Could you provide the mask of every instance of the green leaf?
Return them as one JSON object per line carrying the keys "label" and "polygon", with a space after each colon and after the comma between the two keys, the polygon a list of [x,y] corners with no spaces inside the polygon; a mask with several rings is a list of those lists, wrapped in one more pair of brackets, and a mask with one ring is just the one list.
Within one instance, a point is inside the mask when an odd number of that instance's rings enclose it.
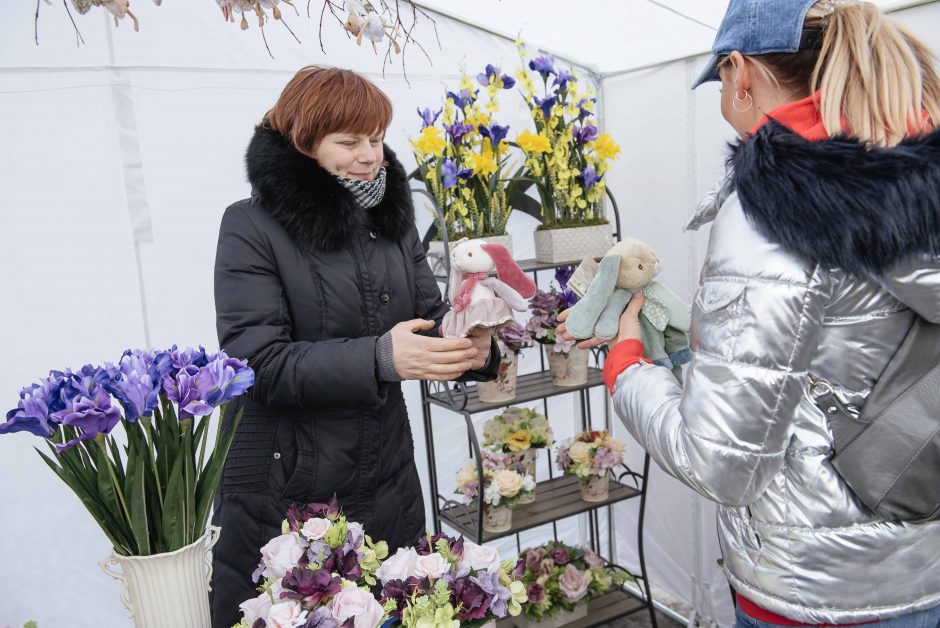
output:
{"label": "green leaf", "polygon": [[209,511],[213,502],[215,492],[223,470],[224,462],[242,417],[243,406],[237,412],[228,431],[222,434],[221,427],[223,416],[219,416],[220,428],[219,435],[213,450],[198,482],[196,493],[196,509],[195,521],[196,529],[200,531],[205,528],[208,518]]}
{"label": "green leaf", "polygon": [[107,457],[104,441],[97,441],[101,444],[93,450],[97,453],[96,463],[97,469],[97,490],[98,500],[108,513],[112,513],[115,526],[112,531],[117,538],[121,540],[123,544],[133,552],[135,548],[130,527],[129,515],[119,499],[113,477],[113,470],[110,461]]}
{"label": "green leaf", "polygon": [[195,492],[196,488],[195,465],[193,442],[193,427],[194,419],[187,419],[181,422],[183,445],[183,452],[182,457],[183,461],[184,491],[184,518],[183,522],[184,536],[184,543],[188,544],[195,541],[197,537],[193,537],[195,512]]}
{"label": "green leaf", "polygon": [[184,497],[185,490],[183,472],[184,461],[182,456],[177,457],[171,470],[163,503],[163,532],[168,551],[179,549],[185,546],[183,542],[184,535],[185,509]]}
{"label": "green leaf", "polygon": [[126,485],[127,499],[129,503],[131,519],[131,529],[136,542],[139,555],[150,555],[152,551],[150,540],[150,531],[148,517],[146,482],[146,473],[148,466],[145,461],[141,459],[141,445],[132,440],[130,446],[128,469],[128,481]]}

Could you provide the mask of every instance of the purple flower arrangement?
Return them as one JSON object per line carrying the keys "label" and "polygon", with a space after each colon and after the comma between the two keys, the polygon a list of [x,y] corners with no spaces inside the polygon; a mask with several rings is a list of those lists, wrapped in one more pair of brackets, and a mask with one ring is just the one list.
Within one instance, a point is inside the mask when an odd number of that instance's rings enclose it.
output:
{"label": "purple flower arrangement", "polygon": [[511,355],[520,353],[523,349],[528,348],[533,346],[533,340],[531,334],[527,328],[515,321],[503,327],[496,334],[496,341],[503,358],[509,357]]}
{"label": "purple flower arrangement", "polygon": [[513,571],[513,576],[525,584],[527,599],[523,606],[526,617],[534,621],[542,621],[554,617],[561,611],[572,611],[576,606],[586,603],[592,598],[607,592],[613,587],[621,585],[631,577],[623,571],[608,565],[606,561],[587,547],[576,547],[557,542],[550,542],[545,545],[524,550],[519,556]]}
{"label": "purple flower arrangement", "polygon": [[[137,349],[124,351],[117,364],[107,363],[102,368],[86,364],[78,371],[51,371],[49,376],[21,390],[16,408],[7,412],[0,434],[27,432],[46,439],[52,455],[40,454],[53,471],[75,492],[120,554],[140,556],[172,551],[194,543],[204,532],[212,500],[240,413],[234,419],[230,431],[218,437],[214,448],[206,461],[209,415],[243,393],[254,383],[254,374],[245,361],[228,357],[223,351],[209,356],[202,347],[179,350],[174,346],[167,350],[145,351]],[[111,433],[121,423],[128,439],[123,454]]]}
{"label": "purple flower arrangement", "polygon": [[347,626],[378,628],[387,618],[387,612],[376,600],[369,588],[376,584],[375,574],[389,553],[385,541],[373,542],[359,523],[348,521],[341,512],[335,497],[328,503],[312,503],[305,506],[291,506],[282,525],[282,534],[269,541],[261,550],[261,560],[254,574],[254,582],[261,582],[258,596],[240,604],[243,616],[236,628],[339,628]]}
{"label": "purple flower arrangement", "polygon": [[524,585],[512,576],[512,561],[501,561],[498,551],[489,547],[477,545],[460,537],[454,538],[441,534],[423,537],[416,548],[403,548],[383,563],[375,574],[383,583],[381,602],[392,618],[406,628],[421,626],[480,626],[492,620],[519,615],[527,598]]}
{"label": "purple flower arrangement", "polygon": [[568,281],[574,271],[574,267],[559,267],[555,274],[555,281],[560,287],[551,286],[548,292],[538,290],[535,295],[530,301],[530,310],[532,314],[525,327],[535,342],[547,345],[553,345],[553,351],[560,353],[568,353],[576,342],[568,342],[555,332],[559,322],[558,315],[565,310],[573,306],[579,300],[576,294],[567,287]]}

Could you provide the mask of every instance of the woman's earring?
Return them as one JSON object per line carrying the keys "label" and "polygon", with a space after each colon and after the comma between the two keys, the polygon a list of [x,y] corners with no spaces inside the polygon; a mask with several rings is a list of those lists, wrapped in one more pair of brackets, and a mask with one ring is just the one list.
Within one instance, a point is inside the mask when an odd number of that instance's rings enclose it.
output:
{"label": "woman's earring", "polygon": [[[747,112],[753,107],[753,97],[749,94],[747,90],[744,90],[744,99],[739,99],[737,93],[735,93],[732,103],[733,109],[737,112]],[[738,103],[743,103],[740,107]]]}

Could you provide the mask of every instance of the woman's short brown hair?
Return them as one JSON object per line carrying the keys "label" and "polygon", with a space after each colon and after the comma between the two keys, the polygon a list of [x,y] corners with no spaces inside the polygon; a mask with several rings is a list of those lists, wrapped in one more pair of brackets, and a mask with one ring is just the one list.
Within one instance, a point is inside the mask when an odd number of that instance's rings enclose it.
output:
{"label": "woman's short brown hair", "polygon": [[388,97],[369,80],[349,70],[316,66],[307,66],[297,72],[284,88],[276,104],[264,117],[267,125],[288,139],[297,150],[306,154],[313,153],[323,138],[328,134],[343,132],[369,134],[383,131],[390,125],[392,114],[392,104]]}

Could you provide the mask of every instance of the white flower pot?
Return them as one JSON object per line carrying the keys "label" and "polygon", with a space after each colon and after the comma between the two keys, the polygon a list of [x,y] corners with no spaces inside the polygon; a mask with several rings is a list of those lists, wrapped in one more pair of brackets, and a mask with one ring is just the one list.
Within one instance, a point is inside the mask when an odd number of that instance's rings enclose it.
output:
{"label": "white flower pot", "polygon": [[514,619],[515,625],[520,628],[558,628],[587,617],[588,607],[586,599],[572,610],[568,611],[562,609],[553,617],[540,621],[535,621],[528,618],[523,614]]}
{"label": "white flower pot", "polygon": [[608,475],[606,474],[603,476],[594,476],[586,483],[581,483],[580,490],[582,500],[588,502],[602,502],[608,499],[609,491],[609,482]]}
{"label": "white flower pot", "polygon": [[496,379],[491,382],[481,382],[477,384],[478,394],[480,401],[488,403],[498,403],[511,401],[515,398],[516,392],[518,365],[518,354],[512,353],[502,359]]}
{"label": "white flower pot", "polygon": [[483,529],[490,532],[498,533],[510,530],[512,526],[512,510],[507,506],[500,506],[494,507],[486,505],[484,507]]}
{"label": "white flower pot", "polygon": [[536,230],[534,234],[534,242],[537,261],[548,263],[571,262],[577,264],[586,257],[603,257],[614,243],[610,223],[590,226],[555,229]]}
{"label": "white flower pot", "polygon": [[[123,582],[121,599],[133,620],[136,628],[161,628],[171,626],[185,626],[189,628],[211,628],[208,595],[212,568],[207,553],[218,540],[220,528],[209,525],[205,534],[193,544],[172,552],[147,556],[121,556],[114,553],[100,563],[101,570],[112,577]],[[116,571],[111,567],[112,563],[121,567],[121,572]]]}
{"label": "white flower pot", "polygon": [[[429,262],[435,275],[444,277],[446,273],[443,261],[444,257],[444,248],[443,241],[437,240],[430,241],[427,256]],[[486,242],[501,244],[506,247],[511,256],[513,252],[512,235],[507,234],[503,235],[480,238]],[[453,249],[453,242],[448,242],[449,249]]]}
{"label": "white flower pot", "polygon": [[587,381],[589,351],[572,347],[568,353],[554,352],[554,345],[545,345],[548,356],[549,367],[554,385],[563,387],[585,385]]}
{"label": "white flower pot", "polygon": [[[523,465],[528,473],[533,479],[533,481],[537,481],[536,476],[536,464],[537,450],[531,448],[523,451],[509,454],[514,460]],[[527,504],[536,501],[536,491],[534,490],[531,494],[518,498],[518,504]]]}

